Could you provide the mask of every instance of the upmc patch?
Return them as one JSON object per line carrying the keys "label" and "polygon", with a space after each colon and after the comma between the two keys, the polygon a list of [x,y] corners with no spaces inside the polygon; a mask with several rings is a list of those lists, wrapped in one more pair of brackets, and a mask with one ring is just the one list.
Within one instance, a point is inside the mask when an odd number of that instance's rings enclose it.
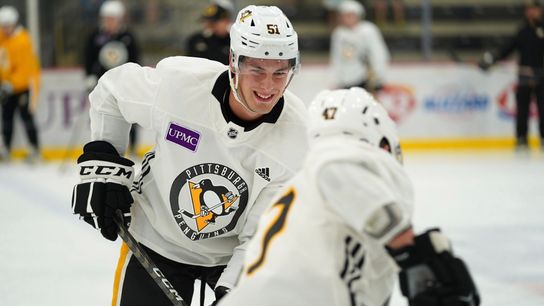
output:
{"label": "upmc patch", "polygon": [[194,152],[197,150],[198,142],[199,144],[200,133],[181,126],[174,123],[170,123],[166,137],[166,139],[190,150]]}

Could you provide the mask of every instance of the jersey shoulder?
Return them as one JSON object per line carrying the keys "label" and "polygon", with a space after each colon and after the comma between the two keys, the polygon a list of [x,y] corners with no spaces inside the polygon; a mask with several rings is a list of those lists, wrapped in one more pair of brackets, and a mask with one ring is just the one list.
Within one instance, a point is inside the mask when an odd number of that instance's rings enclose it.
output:
{"label": "jersey shoulder", "polygon": [[293,124],[302,126],[306,126],[307,117],[308,115],[306,106],[303,101],[290,91],[286,90],[284,94],[284,111],[280,118],[280,122],[284,122],[286,124]]}
{"label": "jersey shoulder", "polygon": [[179,75],[190,76],[197,78],[205,77],[211,75],[215,75],[219,72],[226,70],[227,66],[215,61],[202,58],[183,56],[176,56],[172,57],[168,57],[162,60],[157,64],[156,69],[161,73],[166,74],[175,73]]}
{"label": "jersey shoulder", "polygon": [[128,30],[126,30],[118,35],[117,39],[127,45],[135,44],[136,42],[136,37],[134,34],[134,33],[127,29]]}
{"label": "jersey shoulder", "polygon": [[15,31],[16,31],[11,40],[12,45],[21,48],[27,48],[32,45],[31,44],[31,38],[30,34],[26,29],[22,27],[18,27]]}
{"label": "jersey shoulder", "polygon": [[357,24],[356,30],[360,33],[372,35],[381,35],[381,33],[378,27],[373,23],[369,21],[361,21],[358,26]]}
{"label": "jersey shoulder", "polygon": [[202,58],[183,56],[167,57],[160,61],[156,67],[157,72],[165,82],[169,82],[179,90],[181,94],[188,94],[188,91],[197,90],[203,86],[204,86],[211,91],[211,85],[220,73],[224,72],[228,67],[218,62]]}
{"label": "jersey shoulder", "polygon": [[300,99],[290,92],[286,91],[284,94],[284,107],[282,113],[273,127],[269,129],[266,139],[269,145],[266,148],[267,153],[281,161],[293,172],[299,170],[308,149],[307,130],[307,113],[305,105]]}

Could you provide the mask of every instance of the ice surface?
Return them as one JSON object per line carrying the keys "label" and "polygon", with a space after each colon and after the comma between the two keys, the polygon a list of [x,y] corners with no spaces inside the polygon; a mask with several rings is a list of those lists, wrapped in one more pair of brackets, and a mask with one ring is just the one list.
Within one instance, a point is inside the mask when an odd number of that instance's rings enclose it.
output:
{"label": "ice surface", "polygon": [[[482,295],[484,306],[508,305],[537,306],[544,305],[544,154],[520,155],[505,152],[449,153],[431,153],[410,153],[405,156],[405,165],[413,180],[416,192],[415,224],[418,231],[437,224],[452,239],[456,253],[462,255],[472,270]],[[29,305],[58,306],[68,305],[91,306],[111,304],[112,280],[118,257],[120,242],[108,242],[89,226],[72,215],[70,209],[71,190],[77,179],[75,166],[64,173],[59,173],[59,165],[54,163],[32,166],[21,163],[0,164],[0,305],[13,306]],[[393,306],[407,305],[397,292],[392,301]],[[198,298],[194,298],[193,305],[197,304]]]}

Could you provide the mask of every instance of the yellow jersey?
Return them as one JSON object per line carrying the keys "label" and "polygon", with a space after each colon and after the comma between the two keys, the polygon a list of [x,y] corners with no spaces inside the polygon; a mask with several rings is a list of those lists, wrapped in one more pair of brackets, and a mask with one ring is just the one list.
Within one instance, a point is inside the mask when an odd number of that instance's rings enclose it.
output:
{"label": "yellow jersey", "polygon": [[19,26],[14,31],[12,35],[7,36],[2,32],[0,32],[0,78],[1,82],[9,82],[13,87],[13,93],[19,93],[27,90],[31,91],[33,103],[36,103],[39,90],[40,80],[40,69],[39,60],[34,51],[29,33],[23,28]]}

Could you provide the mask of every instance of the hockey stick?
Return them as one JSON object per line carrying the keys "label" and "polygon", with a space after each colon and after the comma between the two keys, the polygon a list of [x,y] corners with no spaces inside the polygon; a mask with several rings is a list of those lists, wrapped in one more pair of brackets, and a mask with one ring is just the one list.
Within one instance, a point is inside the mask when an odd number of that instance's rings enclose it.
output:
{"label": "hockey stick", "polygon": [[123,221],[123,214],[121,210],[115,210],[114,222],[118,225],[119,229],[118,234],[127,245],[136,258],[159,287],[165,294],[174,306],[189,306],[182,298],[167,279],[162,272],[153,262],[146,252],[129,232]]}
{"label": "hockey stick", "polygon": [[478,65],[473,62],[470,62],[462,59],[459,55],[455,49],[451,48],[447,50],[449,51],[448,52],[449,58],[454,62],[458,64],[462,64],[469,65],[477,66]]}
{"label": "hockey stick", "polygon": [[[189,212],[183,209],[178,210],[178,212],[183,214],[188,217],[194,219],[196,219],[200,217],[205,217],[211,211],[217,208],[230,201],[234,202],[239,197],[235,195],[234,200],[230,199],[224,201],[202,210],[199,214],[192,214]],[[231,206],[225,210],[225,212],[232,211],[236,211],[238,207],[233,207]]]}
{"label": "hockey stick", "polygon": [[[486,69],[480,68],[478,62],[463,60],[453,48],[449,48],[448,52],[450,59],[457,64],[469,66],[472,66],[481,70],[485,72],[492,71],[496,73],[506,74],[511,75],[511,71],[499,68],[501,66],[499,62],[495,62]],[[544,69],[534,69],[529,67],[517,66],[518,76],[538,77],[540,78],[544,77]],[[529,74],[524,74],[522,70],[528,68],[530,69]]]}

